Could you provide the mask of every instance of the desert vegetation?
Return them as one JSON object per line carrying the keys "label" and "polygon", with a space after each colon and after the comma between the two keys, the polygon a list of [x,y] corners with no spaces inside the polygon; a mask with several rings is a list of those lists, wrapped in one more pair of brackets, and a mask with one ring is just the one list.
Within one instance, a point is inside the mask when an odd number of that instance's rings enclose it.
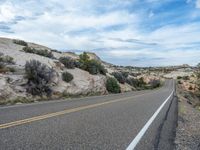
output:
{"label": "desert vegetation", "polygon": [[136,88],[137,90],[137,88],[141,88],[146,86],[146,83],[145,83],[143,78],[142,77],[138,79],[136,78],[128,78],[126,81],[128,84]]}
{"label": "desert vegetation", "polygon": [[60,57],[59,60],[62,64],[64,64],[65,67],[69,69],[74,69],[76,66],[76,61],[73,59],[69,57]]}
{"label": "desert vegetation", "polygon": [[15,71],[14,68],[10,67],[9,67],[6,65],[11,65],[15,64],[14,59],[11,57],[6,55],[6,56],[2,53],[0,53],[0,73],[4,73],[10,71],[10,72],[14,72]]}
{"label": "desert vegetation", "polygon": [[51,96],[52,90],[51,91],[51,86],[52,80],[54,76],[54,70],[50,68],[46,65],[41,63],[41,62],[34,60],[30,60],[32,61],[28,61],[25,66],[26,78],[28,79],[27,88],[27,92],[35,96],[39,95],[40,96],[46,95],[47,96]]}
{"label": "desert vegetation", "polygon": [[[0,38],[0,48],[2,55],[0,52],[0,77],[0,84],[7,87],[0,89],[0,92],[4,93],[4,98],[10,100],[10,104],[13,99],[13,103],[22,102],[22,103],[30,101],[22,98],[38,100],[36,99],[49,99],[49,97],[54,98],[58,98],[62,97],[62,92],[71,97],[74,95],[88,95],[88,93],[92,93],[91,95],[95,94],[116,93],[138,90],[149,89],[155,88],[159,86],[159,81],[148,82],[156,77],[154,76],[148,77],[149,74],[148,69],[128,66],[117,66],[104,62],[97,56],[93,53],[85,52],[79,55],[74,53],[66,52],[60,52],[57,50],[52,50],[43,46],[32,43],[30,43],[20,40],[5,40]],[[6,56],[11,52],[9,47],[12,47],[15,55]],[[35,54],[37,55],[28,55],[28,53]],[[23,46],[21,48],[17,45]]]}
{"label": "desert vegetation", "polygon": [[31,47],[25,46],[23,49],[23,51],[27,53],[31,53],[39,55],[50,58],[54,58],[54,57],[51,51],[49,51],[45,49],[46,50],[38,49],[40,50]]}
{"label": "desert vegetation", "polygon": [[126,81],[126,77],[120,72],[113,72],[112,75],[117,79],[119,83],[124,84]]}
{"label": "desert vegetation", "polygon": [[27,42],[26,42],[22,40],[13,40],[13,43],[23,46],[28,46]]}
{"label": "desert vegetation", "polygon": [[67,72],[63,72],[62,75],[62,77],[63,81],[68,82],[72,81],[73,79],[73,75],[70,73],[66,71]]}
{"label": "desert vegetation", "polygon": [[106,90],[107,88],[108,92],[113,93],[120,93],[120,88],[119,84],[118,84],[116,79],[111,77],[109,77],[106,82]]}
{"label": "desert vegetation", "polygon": [[90,60],[89,57],[85,51],[84,53],[79,56],[79,61],[80,65],[79,63],[81,69],[82,69],[89,72],[89,73],[93,75],[100,74],[106,75],[107,71],[103,65],[98,61],[93,59]]}

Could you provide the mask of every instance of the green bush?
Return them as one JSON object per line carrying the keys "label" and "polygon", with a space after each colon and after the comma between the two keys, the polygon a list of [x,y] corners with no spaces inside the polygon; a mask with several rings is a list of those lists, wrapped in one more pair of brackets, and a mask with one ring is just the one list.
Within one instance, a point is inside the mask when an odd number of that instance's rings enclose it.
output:
{"label": "green bush", "polygon": [[182,79],[185,80],[189,80],[189,76],[183,76]]}
{"label": "green bush", "polygon": [[31,53],[39,55],[50,58],[54,58],[54,57],[51,51],[45,50],[38,50],[34,48],[26,46],[26,47],[23,48],[23,51],[27,53]]}
{"label": "green bush", "polygon": [[182,79],[182,77],[181,76],[177,76],[177,79]]}
{"label": "green bush", "polygon": [[178,84],[182,84],[183,83],[179,80],[178,79]]}
{"label": "green bush", "polygon": [[126,78],[130,75],[129,74],[128,72],[121,72],[124,77]]}
{"label": "green bush", "polygon": [[146,84],[143,79],[144,78],[136,79],[132,78],[128,78],[126,81],[128,84],[136,88],[140,88],[146,86]]}
{"label": "green bush", "polygon": [[118,72],[113,72],[112,75],[117,79],[119,83],[124,84],[126,82],[126,78],[124,77],[122,73]]}
{"label": "green bush", "polygon": [[35,54],[36,53],[36,49],[35,49],[31,47],[26,46],[26,47],[23,48],[23,51],[27,53],[34,53]]}
{"label": "green bush", "polygon": [[79,67],[84,70],[88,71],[89,73],[94,75],[97,74],[101,74],[106,75],[107,71],[103,65],[98,61],[93,59],[91,60],[90,61],[89,57],[85,51],[84,53],[79,56]]}
{"label": "green bush", "polygon": [[95,60],[89,60],[86,64],[87,68],[86,66],[86,71],[87,71],[91,74],[95,75],[96,74],[101,74],[106,75],[106,71],[107,72],[105,68],[103,68],[105,67],[101,65],[101,63]]}
{"label": "green bush", "polygon": [[83,65],[88,61],[89,61],[90,58],[89,57],[86,52],[82,52],[84,53],[79,55],[79,60],[82,65]]}
{"label": "green bush", "polygon": [[69,69],[74,69],[76,65],[76,61],[73,59],[69,57],[60,57],[59,60],[62,64],[64,64],[65,67]]}
{"label": "green bush", "polygon": [[63,81],[68,82],[72,81],[73,79],[73,75],[72,74],[68,72],[64,72],[63,74],[62,72],[62,77]]}
{"label": "green bush", "polygon": [[28,45],[25,41],[21,40],[13,40],[13,43],[24,46],[28,46]]}
{"label": "green bush", "polygon": [[116,79],[115,78],[109,77],[107,80],[106,84],[106,88],[108,92],[113,93],[120,93],[120,86],[118,84]]}
{"label": "green bush", "polygon": [[41,62],[35,60],[31,60],[31,61],[26,62],[25,69],[26,77],[28,80],[27,92],[31,93],[32,95],[36,95],[41,96],[45,94],[45,95],[50,96],[52,92],[50,85],[54,76],[54,70],[50,68],[46,65],[41,63]]}
{"label": "green bush", "polygon": [[160,80],[157,80],[155,79],[150,82],[150,85],[152,88],[156,88],[160,86],[161,85]]}

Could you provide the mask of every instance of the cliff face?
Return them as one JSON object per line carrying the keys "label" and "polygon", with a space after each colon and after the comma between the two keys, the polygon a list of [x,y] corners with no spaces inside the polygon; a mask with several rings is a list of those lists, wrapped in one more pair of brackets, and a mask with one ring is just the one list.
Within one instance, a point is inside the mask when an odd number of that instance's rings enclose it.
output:
{"label": "cliff face", "polygon": [[[53,53],[54,58],[50,58],[42,56],[37,54],[31,53],[27,53],[23,51],[24,46],[14,43],[12,39],[0,38],[0,51],[4,56],[8,56],[13,58],[14,64],[7,65],[16,71],[10,71],[6,72],[0,71],[0,100],[15,99],[19,97],[31,97],[31,95],[26,92],[26,86],[27,80],[25,77],[25,65],[27,61],[33,60],[37,60],[51,68],[52,68],[56,71],[56,75],[53,80],[53,84],[52,86],[54,97],[58,97],[63,95],[82,95],[93,94],[97,93],[102,94],[106,93],[105,83],[106,77],[102,75],[92,75],[85,71],[77,68],[73,69],[68,69],[64,68],[63,64],[60,63],[58,59],[65,56],[75,59],[79,59],[79,56],[73,53],[69,52],[60,52],[55,50],[51,50],[50,48],[32,43],[27,42],[28,46],[34,48],[38,50],[46,50]],[[72,74],[74,78],[71,82],[67,83],[62,80],[62,72],[67,71]],[[101,60],[95,54],[88,55],[93,59]]]}

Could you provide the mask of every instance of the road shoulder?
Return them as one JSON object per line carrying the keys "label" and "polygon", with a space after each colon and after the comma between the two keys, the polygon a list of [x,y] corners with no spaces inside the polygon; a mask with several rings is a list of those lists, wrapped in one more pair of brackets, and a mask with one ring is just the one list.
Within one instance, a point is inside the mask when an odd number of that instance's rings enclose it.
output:
{"label": "road shoulder", "polygon": [[200,126],[199,128],[200,122],[200,111],[195,108],[190,104],[188,103],[188,99],[184,98],[184,96],[183,95],[179,93],[179,99],[178,106],[179,104],[178,119],[178,125],[176,131],[176,137],[175,142],[176,146],[176,150],[199,150],[200,148]]}

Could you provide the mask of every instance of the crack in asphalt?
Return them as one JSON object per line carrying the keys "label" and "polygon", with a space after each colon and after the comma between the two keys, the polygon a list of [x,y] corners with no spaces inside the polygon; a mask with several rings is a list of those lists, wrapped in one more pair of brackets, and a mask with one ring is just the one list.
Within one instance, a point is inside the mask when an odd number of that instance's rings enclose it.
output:
{"label": "crack in asphalt", "polygon": [[159,145],[161,141],[161,137],[164,125],[166,123],[170,110],[171,107],[174,100],[176,101],[175,103],[176,107],[174,112],[176,117],[175,116],[175,121],[173,123],[173,128],[174,128],[172,133],[171,136],[172,137],[170,141],[169,139],[171,146],[172,144],[174,148],[175,146],[175,145],[174,141],[176,133],[177,120],[177,116],[178,110],[177,105],[178,101],[177,103],[177,98],[176,94],[175,94],[170,102],[169,106],[167,110],[164,118],[163,118],[162,122],[159,127],[158,130],[157,134],[155,138],[154,147],[155,150],[159,150]]}

